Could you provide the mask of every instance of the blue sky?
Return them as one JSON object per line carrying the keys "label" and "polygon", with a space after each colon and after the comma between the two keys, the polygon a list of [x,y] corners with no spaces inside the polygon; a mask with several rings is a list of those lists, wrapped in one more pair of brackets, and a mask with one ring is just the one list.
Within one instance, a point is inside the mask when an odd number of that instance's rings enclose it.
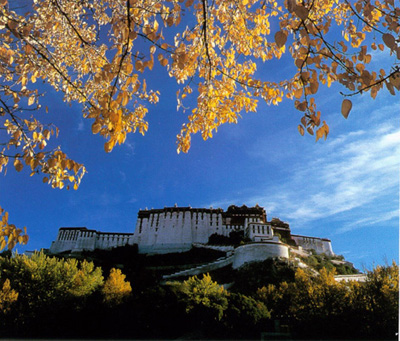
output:
{"label": "blue sky", "polygon": [[[367,95],[352,98],[353,108],[347,121],[341,116],[340,109],[342,98],[336,88],[325,89],[321,87],[317,96],[319,108],[330,129],[328,140],[315,142],[314,136],[300,136],[297,130],[301,115],[289,99],[277,107],[260,105],[257,113],[243,114],[237,125],[222,126],[212,139],[203,142],[200,136],[194,136],[189,154],[177,154],[175,141],[186,114],[176,110],[176,84],[157,66],[148,83],[161,91],[161,102],[150,108],[148,116],[149,130],[145,136],[131,134],[123,146],[117,147],[109,154],[104,153],[102,137],[91,134],[91,121],[82,118],[80,105],[76,104],[69,106],[62,102],[62,96],[49,88],[47,99],[41,103],[49,105],[49,114],[43,116],[46,121],[55,123],[60,129],[60,136],[56,141],[71,158],[86,165],[87,172],[78,191],[55,190],[42,183],[42,175],[30,177],[27,169],[18,174],[11,166],[5,176],[0,176],[0,205],[10,213],[9,222],[28,229],[30,240],[26,247],[18,247],[19,251],[47,248],[56,237],[59,227],[82,226],[102,231],[134,232],[138,209],[172,206],[176,203],[181,206],[225,208],[232,204],[260,205],[266,208],[268,218],[277,217],[289,223],[293,233],[332,239],[333,252],[343,255],[359,269],[399,259],[399,211],[400,101],[385,90],[374,101]],[[264,69],[260,71],[275,75],[286,72],[286,68]],[[386,55],[375,63],[391,62]]]}

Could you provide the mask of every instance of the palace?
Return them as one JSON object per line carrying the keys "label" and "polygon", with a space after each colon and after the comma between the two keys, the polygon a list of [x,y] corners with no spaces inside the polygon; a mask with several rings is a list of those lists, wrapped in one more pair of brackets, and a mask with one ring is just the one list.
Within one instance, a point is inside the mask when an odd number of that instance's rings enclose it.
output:
{"label": "palace", "polygon": [[123,233],[101,232],[83,227],[60,227],[57,238],[50,247],[50,253],[54,254],[79,252],[87,250],[104,249],[137,244],[139,253],[146,254],[160,254],[189,251],[193,246],[206,245],[211,235],[217,235],[229,237],[233,231],[242,233],[248,242],[237,249],[236,253],[245,259],[250,254],[257,258],[276,257],[288,258],[289,249],[297,253],[313,250],[318,254],[334,255],[330,239],[301,236],[292,234],[288,224],[276,218],[268,221],[265,209],[257,205],[253,207],[231,205],[226,211],[220,208],[202,208],[180,207],[176,205],[172,207],[166,207],[162,209],[140,210],[138,216],[134,233]]}

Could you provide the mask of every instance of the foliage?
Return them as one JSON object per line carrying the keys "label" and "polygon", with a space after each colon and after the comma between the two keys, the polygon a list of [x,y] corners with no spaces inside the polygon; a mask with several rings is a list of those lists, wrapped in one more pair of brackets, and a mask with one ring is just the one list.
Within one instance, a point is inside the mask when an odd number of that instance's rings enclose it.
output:
{"label": "foliage", "polygon": [[339,255],[340,256],[328,256],[325,254],[316,254],[314,251],[310,256],[301,258],[302,262],[308,265],[314,269],[318,271],[325,268],[329,271],[333,271],[335,268],[336,273],[341,275],[352,274],[356,274],[360,272],[350,263],[344,261],[344,257]]}
{"label": "foliage", "polygon": [[121,304],[124,299],[131,294],[132,290],[131,286],[129,282],[125,281],[126,276],[122,273],[120,269],[112,268],[108,277],[103,286],[102,291],[105,301],[112,305]]}
{"label": "foliage", "polygon": [[[233,287],[229,292],[207,275],[202,278],[192,277],[183,282],[173,282],[161,287],[155,283],[140,287],[135,280],[135,290],[121,300],[104,301],[104,292],[116,293],[129,292],[124,275],[118,270],[113,270],[103,284],[101,270],[88,262],[82,262],[72,259],[67,260],[47,257],[41,253],[29,257],[17,255],[11,258],[5,254],[0,259],[0,282],[3,288],[0,292],[0,332],[3,337],[23,338],[118,339],[168,339],[187,338],[194,335],[202,339],[260,339],[260,332],[271,331],[275,320],[280,320],[282,324],[288,325],[293,339],[395,339],[398,323],[398,302],[399,298],[398,267],[396,262],[389,266],[380,266],[367,273],[367,282],[335,282],[334,273],[323,268],[318,276],[299,269],[295,272],[284,262],[265,262],[259,267],[249,267],[242,273],[243,279],[247,276],[250,288],[254,288],[257,283],[263,283],[259,289],[241,291],[239,287]],[[255,280],[258,273],[260,280]]]}
{"label": "foliage", "polygon": [[24,226],[24,232],[13,224],[8,224],[8,212],[6,212],[0,207],[0,251],[4,249],[7,245],[9,251],[18,243],[22,244],[26,244],[29,238],[26,233],[26,229]]}
{"label": "foliage", "polygon": [[268,259],[262,262],[256,262],[247,264],[235,271],[234,278],[235,282],[231,290],[240,293],[250,295],[254,294],[258,288],[268,284],[278,284],[284,281],[294,281],[295,275],[295,269],[293,265],[286,263],[288,262],[272,259]]}
{"label": "foliage", "polygon": [[213,282],[210,275],[204,274],[202,279],[197,278],[197,276],[191,277],[179,285],[175,284],[178,288],[178,292],[186,306],[186,312],[191,313],[205,319],[221,320],[222,316],[228,305],[227,292],[223,287],[216,282]]}
{"label": "foliage", "polygon": [[239,293],[229,293],[229,302],[228,307],[224,315],[224,323],[226,330],[224,332],[226,338],[228,332],[232,338],[248,339],[251,338],[258,338],[261,331],[265,331],[266,327],[265,324],[271,317],[270,313],[264,303]]}
{"label": "foliage", "polygon": [[0,312],[4,314],[10,310],[11,306],[18,298],[18,294],[15,290],[11,288],[10,282],[7,278],[4,282],[2,289],[0,292]]}
{"label": "foliage", "polygon": [[306,273],[302,268],[296,271],[295,281],[290,283],[284,282],[277,286],[271,284],[260,288],[257,292],[257,298],[263,302],[271,309],[273,318],[284,320],[289,324],[296,338],[331,338],[340,339],[344,338],[387,339],[394,339],[398,324],[398,267],[394,262],[392,266],[378,267],[368,274],[366,283],[354,282],[336,282],[334,278],[335,271],[330,272],[325,268],[320,269],[319,276]]}
{"label": "foliage", "polygon": [[244,237],[244,231],[231,231],[228,237],[217,233],[210,235],[208,240],[208,244],[213,245],[231,245],[235,246],[239,245],[244,242],[249,241],[248,239]]}
{"label": "foliage", "polygon": [[[26,166],[34,174],[44,174],[43,181],[55,188],[73,187],[77,189],[86,170],[84,166],[70,158],[58,147],[52,147],[51,137],[58,135],[58,128],[52,124],[39,122],[40,114],[49,110],[40,104],[43,88],[40,81],[63,93],[65,103],[81,103],[83,116],[92,121],[92,132],[105,138],[104,150],[109,153],[117,144],[123,144],[128,133],[137,132],[144,134],[148,128],[146,117],[148,105],[158,103],[160,92],[147,87],[146,78],[151,71],[160,72],[155,59],[181,87],[177,94],[178,108],[189,112],[188,119],[177,136],[178,152],[189,151],[192,134],[200,133],[204,139],[210,138],[223,123],[237,123],[241,112],[256,112],[260,100],[277,106],[284,98],[293,99],[295,108],[303,114],[298,129],[302,136],[305,131],[319,139],[328,135],[329,128],[317,107],[316,96],[321,85],[329,87],[335,82],[348,91],[345,97],[367,92],[374,98],[385,86],[393,96],[400,87],[400,74],[398,64],[400,49],[397,38],[400,31],[398,20],[400,9],[393,0],[359,0],[352,2],[345,0],[302,1],[286,0],[283,4],[273,0],[262,1],[256,0],[186,0],[184,7],[181,0],[162,1],[146,0],[92,1],[34,0],[29,13],[20,14],[21,9],[13,8],[13,2],[2,0],[0,4],[0,111],[1,125],[5,132],[0,143],[0,171],[5,171],[10,162],[19,173]],[[279,59],[291,68],[288,75],[271,74],[270,70]],[[380,53],[389,53],[392,61],[385,66],[375,67],[373,61],[380,59]],[[353,103],[347,98],[342,101],[341,112],[347,119]],[[197,96],[197,101],[187,101],[192,94]]]}
{"label": "foliage", "polygon": [[374,337],[384,339],[391,339],[395,338],[395,334],[398,330],[399,316],[399,272],[398,265],[393,261],[392,265],[378,266],[371,271],[367,271],[367,280],[365,285],[353,286],[352,305],[352,310],[349,319],[354,320],[361,320],[366,327],[363,330],[365,337]]}
{"label": "foliage", "polygon": [[49,305],[55,302],[64,300],[72,296],[79,297],[83,297],[92,293],[103,284],[102,272],[100,268],[95,268],[93,264],[86,261],[80,262],[74,259],[62,260],[52,257],[48,257],[41,252],[33,254],[30,258],[24,255],[16,255],[10,258],[0,257],[0,279],[9,279],[13,288],[19,293],[19,301],[27,310]]}

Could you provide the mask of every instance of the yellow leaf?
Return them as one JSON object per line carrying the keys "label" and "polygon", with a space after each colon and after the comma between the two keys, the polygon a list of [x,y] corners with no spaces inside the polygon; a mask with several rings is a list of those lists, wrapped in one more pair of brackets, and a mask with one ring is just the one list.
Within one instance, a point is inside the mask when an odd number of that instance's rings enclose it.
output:
{"label": "yellow leaf", "polygon": [[125,92],[123,92],[122,99],[122,103],[121,101],[122,106],[126,106],[127,105],[129,101],[129,97],[127,93]]}
{"label": "yellow leaf", "polygon": [[17,159],[14,162],[14,166],[17,171],[20,172],[23,168],[23,164],[19,161],[21,160]]}
{"label": "yellow leaf", "polygon": [[298,88],[300,89],[296,89],[294,92],[294,94],[295,98],[299,99],[299,97],[300,99],[303,93],[303,88]]}
{"label": "yellow leaf", "polygon": [[30,96],[28,100],[28,106],[29,106],[33,104],[35,100],[35,96]]}
{"label": "yellow leaf", "polygon": [[129,62],[126,66],[126,70],[127,74],[131,74],[131,73],[133,70],[133,65],[130,63]]}
{"label": "yellow leaf", "polygon": [[5,239],[3,238],[5,237],[0,237],[2,238],[0,246],[0,250],[2,250],[6,247],[7,243]]}
{"label": "yellow leaf", "polygon": [[135,63],[135,69],[138,71],[142,72],[143,70],[143,62],[139,60],[138,59]]}
{"label": "yellow leaf", "polygon": [[299,125],[298,126],[298,130],[301,135],[304,136],[304,130],[303,126]]}
{"label": "yellow leaf", "polygon": [[96,122],[94,122],[92,126],[92,132],[93,134],[97,134],[101,129],[102,125],[100,123]]}
{"label": "yellow leaf", "polygon": [[104,150],[108,153],[112,151],[114,144],[114,142],[113,144],[111,140],[107,142],[104,145]]}
{"label": "yellow leaf", "polygon": [[346,99],[344,99],[342,103],[341,112],[343,116],[347,119],[348,116],[351,110],[352,106],[352,102],[350,100]]}

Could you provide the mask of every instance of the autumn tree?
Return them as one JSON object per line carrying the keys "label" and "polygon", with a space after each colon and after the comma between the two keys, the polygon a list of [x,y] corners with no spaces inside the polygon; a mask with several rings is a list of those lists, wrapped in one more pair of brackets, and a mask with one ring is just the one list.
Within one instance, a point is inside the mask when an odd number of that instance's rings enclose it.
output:
{"label": "autumn tree", "polygon": [[16,255],[12,257],[0,257],[0,281],[9,280],[12,288],[18,292],[19,296],[18,302],[21,304],[21,310],[31,311],[40,307],[48,307],[56,302],[63,302],[63,300],[73,297],[78,297],[81,299],[89,295],[102,286],[103,282],[102,270],[96,266],[91,262],[84,261],[80,262],[75,259],[71,259],[65,260],[47,256],[41,252],[33,254],[30,258],[24,255]]}
{"label": "autumn tree", "polygon": [[10,310],[11,306],[18,298],[18,293],[13,289],[11,287],[9,279],[6,279],[3,284],[2,290],[0,292],[0,313],[4,314],[8,312]]}
{"label": "autumn tree", "polygon": [[[148,128],[146,117],[150,105],[159,102],[159,90],[147,88],[146,78],[158,62],[180,86],[177,96],[178,109],[188,113],[187,119],[177,137],[177,152],[188,152],[193,134],[200,133],[204,139],[210,138],[222,124],[237,122],[242,112],[256,111],[261,100],[276,106],[285,99],[292,100],[296,109],[301,113],[298,129],[302,136],[306,131],[318,139],[328,136],[329,128],[317,106],[319,89],[323,86],[329,87],[335,83],[343,88],[341,112],[347,118],[352,106],[350,96],[368,92],[374,99],[385,88],[394,96],[400,87],[399,57],[400,8],[394,0],[301,0],[286,0],[282,3],[274,0],[172,0],[166,1],[144,0],[33,0],[27,14],[7,0],[0,0],[0,112],[1,128],[0,171],[5,172],[10,164],[19,172],[26,166],[33,174],[44,174],[43,181],[55,188],[73,187],[77,189],[85,172],[85,167],[68,156],[50,140],[58,134],[58,128],[49,122],[41,122],[38,114],[48,109],[40,103],[44,94],[43,82],[63,94],[65,103],[81,103],[83,117],[91,121],[93,133],[105,137],[104,150],[109,153],[116,145],[123,143],[128,133],[137,132],[144,134]],[[277,59],[292,67],[289,73],[278,77],[268,72]],[[392,60],[385,65],[375,66],[380,53],[389,53]],[[1,239],[13,245],[7,238],[15,232],[4,223]]]}
{"label": "autumn tree", "polygon": [[398,265],[394,263],[390,266],[379,266],[368,272],[366,282],[337,282],[334,277],[335,272],[330,272],[325,268],[321,269],[318,276],[307,272],[299,268],[296,272],[294,282],[289,283],[283,282],[278,285],[269,285],[258,289],[256,298],[264,303],[271,311],[272,317],[287,323],[293,334],[300,338],[328,338],[341,339],[345,338],[370,339],[397,339],[395,334],[398,327],[398,281]]}
{"label": "autumn tree", "polygon": [[120,304],[132,291],[131,286],[129,282],[125,280],[126,276],[122,273],[120,269],[111,268],[109,276],[105,282],[103,287],[102,292],[104,296],[104,300],[110,305]]}

